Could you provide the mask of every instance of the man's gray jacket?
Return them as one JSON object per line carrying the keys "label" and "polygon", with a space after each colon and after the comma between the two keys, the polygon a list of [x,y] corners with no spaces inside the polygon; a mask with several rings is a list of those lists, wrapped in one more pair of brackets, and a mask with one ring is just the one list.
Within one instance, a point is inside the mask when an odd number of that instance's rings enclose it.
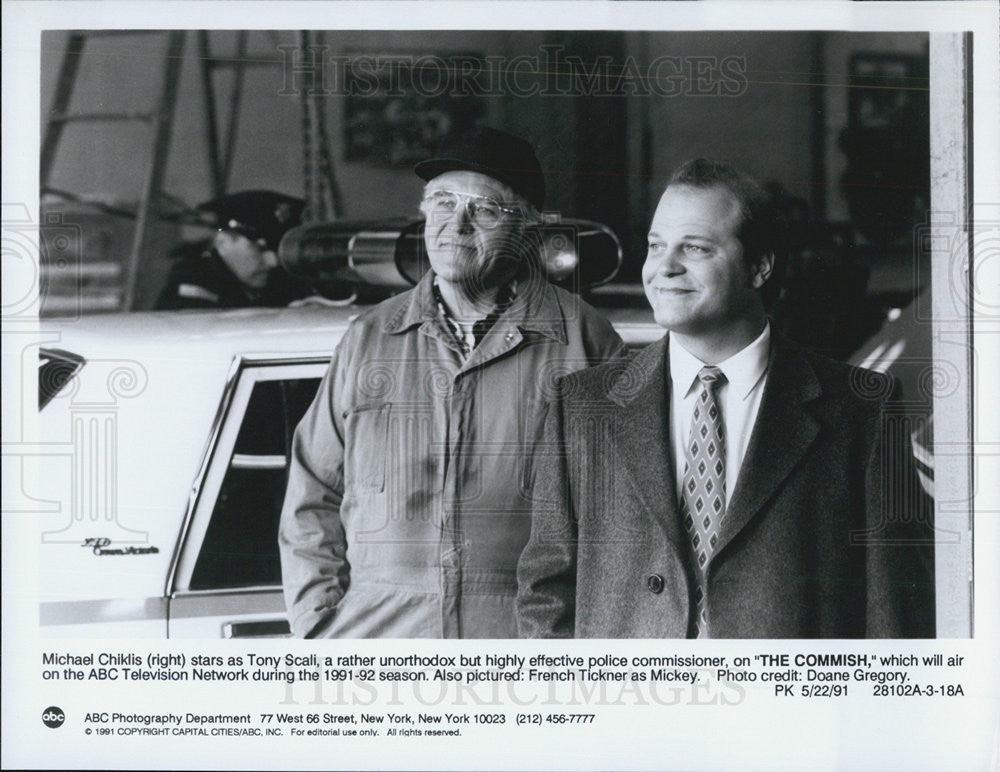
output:
{"label": "man's gray jacket", "polygon": [[[746,456],[720,528],[719,540],[708,571],[707,606],[712,638],[795,638],[934,637],[935,631],[932,513],[913,468],[905,419],[894,399],[891,379],[777,343],[772,347],[768,378]],[[629,362],[615,362],[566,377],[548,411],[543,444],[536,453],[532,534],[519,564],[519,624],[522,637],[686,637],[690,628],[694,588],[688,535],[680,521],[668,433],[667,337],[643,350]]]}
{"label": "man's gray jacket", "polygon": [[338,347],[314,402],[297,428],[293,443],[288,486],[279,532],[284,590],[293,632],[300,637],[515,637],[516,562],[530,530],[530,502],[527,490],[532,452],[541,432],[544,406],[559,376],[606,360],[622,351],[621,340],[607,321],[577,297],[538,279],[519,280],[516,299],[465,361],[453,334],[439,315],[428,273],[414,289],[388,300],[354,320]]}

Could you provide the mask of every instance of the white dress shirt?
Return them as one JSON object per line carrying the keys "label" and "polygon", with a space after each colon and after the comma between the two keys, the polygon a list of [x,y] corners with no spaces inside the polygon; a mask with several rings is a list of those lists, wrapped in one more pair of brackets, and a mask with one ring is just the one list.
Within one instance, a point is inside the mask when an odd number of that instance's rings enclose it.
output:
{"label": "white dress shirt", "polygon": [[[766,381],[770,349],[770,326],[767,322],[763,331],[751,344],[716,366],[725,374],[726,382],[716,389],[726,432],[726,504],[731,500],[757,415]],[[697,376],[705,364],[689,352],[671,335],[669,345],[670,402],[669,416],[671,443],[673,452],[677,495],[680,502],[686,454],[685,449],[689,439],[690,428],[695,402],[702,389]]]}

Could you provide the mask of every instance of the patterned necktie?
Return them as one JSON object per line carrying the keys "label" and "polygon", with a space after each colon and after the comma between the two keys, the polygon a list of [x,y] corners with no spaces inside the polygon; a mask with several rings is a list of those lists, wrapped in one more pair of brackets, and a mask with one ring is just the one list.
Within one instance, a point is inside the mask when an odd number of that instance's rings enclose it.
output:
{"label": "patterned necktie", "polygon": [[705,366],[698,374],[702,389],[695,402],[686,454],[680,507],[682,520],[691,540],[695,562],[697,585],[695,590],[696,610],[692,637],[702,638],[708,636],[706,593],[707,570],[717,541],[718,527],[726,509],[725,456],[725,428],[715,389],[726,381],[724,374],[717,367]]}

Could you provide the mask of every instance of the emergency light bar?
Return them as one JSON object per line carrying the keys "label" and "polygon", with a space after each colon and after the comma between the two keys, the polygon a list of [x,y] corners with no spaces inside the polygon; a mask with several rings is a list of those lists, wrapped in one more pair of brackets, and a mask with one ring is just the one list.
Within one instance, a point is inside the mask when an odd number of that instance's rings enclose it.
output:
{"label": "emergency light bar", "polygon": [[[284,269],[294,276],[315,282],[347,282],[367,284],[388,289],[404,290],[417,283],[428,267],[423,237],[425,221],[395,219],[375,221],[346,221],[304,224],[287,231],[279,246],[278,257]],[[610,229],[600,223],[577,219],[563,219],[547,215],[546,221],[533,232],[541,242],[539,266],[549,280],[575,292],[608,283],[617,274],[622,262],[621,243]]]}

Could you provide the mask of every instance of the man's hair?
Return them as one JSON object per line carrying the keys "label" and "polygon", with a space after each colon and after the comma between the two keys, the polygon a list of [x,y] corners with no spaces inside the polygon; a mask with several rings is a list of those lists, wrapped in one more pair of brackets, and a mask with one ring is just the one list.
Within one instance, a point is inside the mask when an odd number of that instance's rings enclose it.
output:
{"label": "man's hair", "polygon": [[728,191],[735,199],[740,209],[741,220],[736,232],[743,248],[745,264],[750,268],[756,266],[762,258],[770,254],[774,256],[774,265],[771,274],[759,291],[765,308],[770,308],[779,297],[785,262],[785,250],[784,223],[768,195],[755,179],[736,167],[724,162],[699,158],[683,163],[670,178],[666,186],[686,186],[704,189],[719,187]]}

